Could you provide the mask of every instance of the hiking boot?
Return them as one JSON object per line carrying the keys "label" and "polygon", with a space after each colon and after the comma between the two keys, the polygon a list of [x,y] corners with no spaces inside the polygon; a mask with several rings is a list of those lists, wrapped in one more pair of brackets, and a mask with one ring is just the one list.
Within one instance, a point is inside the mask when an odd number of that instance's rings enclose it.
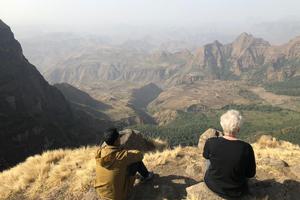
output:
{"label": "hiking boot", "polygon": [[153,179],[154,175],[154,173],[153,172],[149,172],[147,177],[142,177],[141,182],[142,183],[148,182],[149,180]]}

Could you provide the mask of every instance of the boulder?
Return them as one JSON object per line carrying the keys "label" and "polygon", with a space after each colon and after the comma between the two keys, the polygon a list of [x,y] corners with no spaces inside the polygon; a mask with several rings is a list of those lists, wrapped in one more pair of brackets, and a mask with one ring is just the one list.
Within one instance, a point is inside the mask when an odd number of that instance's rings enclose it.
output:
{"label": "boulder", "polygon": [[300,166],[298,165],[294,165],[296,166],[292,166],[290,169],[293,174],[300,180]]}
{"label": "boulder", "polygon": [[150,140],[145,137],[138,131],[131,129],[126,129],[122,131],[120,131],[120,139],[121,147],[125,149],[134,150],[139,150],[145,152],[149,151],[153,151],[156,149],[154,143]]}
{"label": "boulder", "polygon": [[187,199],[190,200],[222,200],[224,199],[220,197],[207,188],[207,187],[204,182],[200,182],[200,183],[193,185],[187,188],[186,187],[187,195]]}
{"label": "boulder", "polygon": [[279,159],[273,158],[264,158],[260,160],[259,163],[261,165],[267,165],[274,168],[280,169],[290,166],[284,161]]}
{"label": "boulder", "polygon": [[[226,199],[219,196],[208,188],[204,182],[199,183],[191,186],[186,189],[187,193],[187,200],[224,200]],[[258,186],[253,188],[252,193],[252,194],[247,195],[237,198],[233,198],[236,200],[256,200],[261,199],[259,200],[272,199],[277,200],[282,199],[284,199],[280,195],[279,198],[274,198],[275,195],[273,195],[272,194],[272,198],[268,198],[271,197],[267,194],[272,192],[268,191],[260,185]],[[274,190],[273,192],[274,194],[276,190]]]}
{"label": "boulder", "polygon": [[206,141],[206,140],[212,137],[215,137],[223,135],[223,133],[222,132],[212,128],[210,128],[207,130],[200,136],[198,144],[198,147],[202,152]]}
{"label": "boulder", "polygon": [[201,158],[201,162],[197,163],[198,164],[194,163],[187,166],[185,171],[187,175],[188,174],[191,177],[197,178],[198,176],[200,179],[203,173],[202,167],[201,166],[202,160]]}

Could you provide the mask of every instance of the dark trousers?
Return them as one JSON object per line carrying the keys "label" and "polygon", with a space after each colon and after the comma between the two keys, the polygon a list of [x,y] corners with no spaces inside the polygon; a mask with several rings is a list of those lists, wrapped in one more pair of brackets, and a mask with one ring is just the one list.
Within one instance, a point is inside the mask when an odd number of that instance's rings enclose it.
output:
{"label": "dark trousers", "polygon": [[142,161],[140,162],[134,163],[128,166],[128,172],[129,176],[135,176],[137,172],[142,176],[144,177],[144,178],[148,176],[149,173],[146,167]]}

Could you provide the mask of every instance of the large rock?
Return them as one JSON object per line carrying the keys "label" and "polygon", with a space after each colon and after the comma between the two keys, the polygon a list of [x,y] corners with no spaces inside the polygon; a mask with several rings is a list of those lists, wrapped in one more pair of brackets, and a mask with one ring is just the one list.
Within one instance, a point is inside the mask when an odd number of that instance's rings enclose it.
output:
{"label": "large rock", "polygon": [[292,173],[296,176],[299,181],[300,179],[300,166],[298,165],[294,165],[296,166],[292,166],[290,169]]}
{"label": "large rock", "polygon": [[132,129],[126,129],[122,131],[120,131],[121,138],[120,136],[121,147],[125,148],[126,149],[132,149],[130,150],[136,149],[144,152],[151,151],[155,150],[155,146],[153,142],[149,139],[145,138],[140,132]]}
{"label": "large rock", "polygon": [[206,140],[212,137],[222,136],[220,135],[224,134],[222,132],[212,128],[210,128],[207,130],[200,136],[198,144],[198,147],[202,152],[206,141]]}
{"label": "large rock", "polygon": [[220,197],[208,189],[204,182],[200,182],[202,183],[199,183],[189,187],[186,189],[187,193],[187,199],[190,200],[222,200],[224,199]]}
{"label": "large rock", "polygon": [[[249,185],[250,189],[250,194],[239,198],[234,200],[280,200],[284,199],[289,200],[297,200],[298,198],[299,183],[292,181],[287,181],[283,183],[279,183],[271,179],[270,180],[258,181],[256,180],[250,181]],[[207,187],[204,182],[202,182],[191,186],[186,189],[187,193],[187,200],[224,200],[224,199],[213,192],[209,189]]]}
{"label": "large rock", "polygon": [[282,169],[289,166],[285,161],[279,159],[271,158],[266,157],[266,158],[261,159],[259,162],[260,165],[265,165],[269,166],[273,168]]}
{"label": "large rock", "polygon": [[187,175],[188,173],[189,177],[193,177],[196,178],[201,179],[201,178],[203,175],[203,166],[201,166],[201,163],[204,163],[204,160],[203,162],[201,158],[200,162],[194,163],[187,166],[185,171]]}

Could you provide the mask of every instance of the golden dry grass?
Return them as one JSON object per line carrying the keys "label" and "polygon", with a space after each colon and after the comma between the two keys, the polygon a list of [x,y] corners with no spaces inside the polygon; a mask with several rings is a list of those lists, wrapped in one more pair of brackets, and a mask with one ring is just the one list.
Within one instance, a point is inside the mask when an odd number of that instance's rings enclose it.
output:
{"label": "golden dry grass", "polygon": [[[27,158],[27,160],[13,168],[0,173],[0,199],[19,199],[18,195],[22,194],[22,197],[29,199],[52,199],[56,198],[55,195],[61,193],[69,195],[68,199],[78,199],[93,186],[93,179],[95,176],[95,162],[94,158],[97,147],[85,147],[72,150],[68,149],[64,150],[61,149],[57,150],[44,152],[42,155],[38,155]],[[146,164],[162,164],[166,163],[168,159],[173,159],[177,154],[180,148],[180,147],[170,150],[163,151],[161,150],[167,146],[166,142],[158,138],[153,140],[154,144],[161,151],[146,154],[144,160]]]}
{"label": "golden dry grass", "polygon": [[257,166],[258,170],[262,170],[267,172],[271,175],[275,177],[279,177],[283,180],[291,177],[287,177],[286,175],[287,174],[282,172],[283,168],[274,167],[260,161],[267,159],[278,161],[283,161],[288,164],[288,166],[292,167],[297,166],[300,164],[300,147],[297,145],[284,141],[278,141],[277,139],[267,135],[263,135],[256,143],[252,144],[256,157]]}
{"label": "golden dry grass", "polygon": [[158,151],[162,151],[168,148],[169,148],[169,143],[165,140],[160,139],[162,138],[156,138],[154,139],[150,139],[150,143],[151,141],[153,145],[154,144],[156,150]]}
{"label": "golden dry grass", "polygon": [[[9,170],[7,170],[0,174],[0,199],[5,199],[14,198],[14,196],[20,193],[25,197],[29,199],[36,199],[45,198],[58,191],[63,189],[65,193],[71,194],[74,196],[79,196],[91,186],[94,175],[95,162],[93,158],[97,147],[87,147],[73,150],[58,150],[46,152],[41,155],[38,155],[30,157],[24,162]],[[61,188],[63,184],[68,186],[67,187]]]}
{"label": "golden dry grass", "polygon": [[182,147],[179,146],[173,149],[167,149],[163,151],[158,151],[153,153],[149,153],[144,156],[144,162],[147,164],[154,166],[163,165],[167,163],[169,162],[167,161],[173,160],[178,156],[181,151],[182,153]]}
{"label": "golden dry grass", "polygon": [[[77,199],[82,199],[85,194],[89,191],[93,184],[93,180],[95,176],[95,162],[94,157],[97,147],[84,147],[72,150],[68,149],[64,150],[61,149],[57,150],[44,152],[43,154],[30,157],[24,162],[13,168],[0,173],[0,199]],[[295,166],[300,164],[300,147],[287,142],[278,141],[272,138],[266,137],[261,139],[253,145],[257,160],[258,165],[258,169],[272,171],[276,177],[276,170],[267,168],[270,166],[261,165],[259,161],[264,158],[274,158],[284,160],[290,166]],[[170,167],[176,162],[182,160],[180,156],[184,156],[193,161],[199,158],[189,157],[189,153],[193,151],[197,153],[199,150],[195,147],[179,147],[172,149],[166,149],[162,151],[147,153],[144,157],[144,162],[152,169],[158,166],[164,165]],[[162,140],[156,140],[160,143],[165,144]],[[189,165],[188,161],[185,165]]]}
{"label": "golden dry grass", "polygon": [[263,135],[257,142],[257,143],[252,144],[253,147],[256,154],[256,158],[258,159],[265,158],[271,158],[283,160],[289,164],[290,166],[300,164],[300,147],[297,145],[284,141],[279,141],[274,138],[267,136]]}

